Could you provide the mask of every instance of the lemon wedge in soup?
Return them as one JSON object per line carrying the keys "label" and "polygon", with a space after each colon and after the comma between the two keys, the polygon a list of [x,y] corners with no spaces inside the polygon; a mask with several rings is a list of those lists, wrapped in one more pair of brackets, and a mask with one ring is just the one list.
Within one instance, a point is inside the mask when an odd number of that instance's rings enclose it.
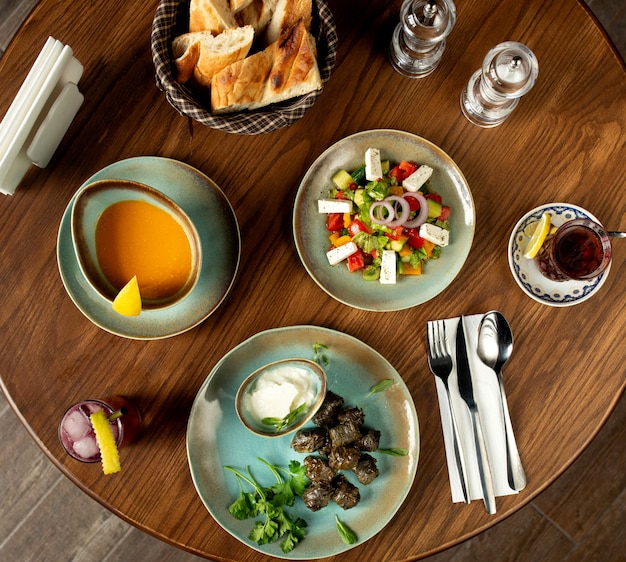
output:
{"label": "lemon wedge in soup", "polygon": [[112,308],[118,313],[125,316],[137,316],[141,313],[142,305],[139,287],[136,276],[133,277],[120,291],[112,303]]}

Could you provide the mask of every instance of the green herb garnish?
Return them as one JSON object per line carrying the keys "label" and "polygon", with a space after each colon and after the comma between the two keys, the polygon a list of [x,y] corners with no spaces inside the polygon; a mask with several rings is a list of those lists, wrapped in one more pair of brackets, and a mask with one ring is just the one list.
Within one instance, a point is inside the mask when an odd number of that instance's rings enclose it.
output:
{"label": "green herb garnish", "polygon": [[315,343],[313,346],[314,359],[312,359],[322,367],[329,365],[329,360],[328,356],[323,352],[328,349],[328,346],[320,343]]}
{"label": "green herb garnish", "polygon": [[[249,538],[260,545],[272,543],[283,537],[280,544],[281,550],[286,553],[290,552],[305,536],[306,521],[300,518],[293,519],[283,508],[293,506],[296,495],[301,495],[306,485],[306,467],[297,461],[290,461],[288,469],[276,466],[259,457],[260,461],[268,467],[274,475],[276,482],[270,487],[263,487],[256,481],[247,467],[247,475],[230,466],[223,467],[236,475],[240,488],[240,495],[228,508],[229,512],[237,519],[242,520],[262,515],[262,520],[256,522],[254,527],[250,533]],[[243,487],[245,482],[254,488],[252,492],[246,492]],[[281,473],[287,475],[285,480]]]}
{"label": "green herb garnish", "polygon": [[370,388],[368,395],[384,391],[393,386],[395,381],[392,379],[384,379]]}
{"label": "green herb garnish", "polygon": [[296,421],[299,416],[306,410],[307,404],[303,402],[299,406],[292,410],[283,418],[266,417],[261,420],[263,425],[274,426],[276,433],[284,428],[289,426]]}
{"label": "green herb garnish", "polygon": [[336,524],[338,533],[344,543],[349,545],[353,544],[357,541],[357,537],[355,533],[344,523],[340,521],[337,515],[335,515]]}
{"label": "green herb garnish", "polygon": [[406,456],[408,455],[408,451],[407,449],[399,448],[390,448],[388,449],[378,449],[379,454],[380,453],[385,454],[392,456]]}

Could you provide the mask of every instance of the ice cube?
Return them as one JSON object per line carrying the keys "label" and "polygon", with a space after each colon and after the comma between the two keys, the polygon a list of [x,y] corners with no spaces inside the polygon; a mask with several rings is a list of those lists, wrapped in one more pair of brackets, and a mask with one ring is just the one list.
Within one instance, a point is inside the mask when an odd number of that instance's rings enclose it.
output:
{"label": "ice cube", "polygon": [[73,448],[75,453],[80,457],[84,459],[89,459],[99,454],[99,449],[94,437],[92,436],[86,438],[80,439],[73,444]]}
{"label": "ice cube", "polygon": [[73,441],[76,441],[87,435],[91,430],[91,424],[88,418],[86,418],[84,414],[78,410],[75,410],[67,416],[63,424],[63,429],[68,437]]}

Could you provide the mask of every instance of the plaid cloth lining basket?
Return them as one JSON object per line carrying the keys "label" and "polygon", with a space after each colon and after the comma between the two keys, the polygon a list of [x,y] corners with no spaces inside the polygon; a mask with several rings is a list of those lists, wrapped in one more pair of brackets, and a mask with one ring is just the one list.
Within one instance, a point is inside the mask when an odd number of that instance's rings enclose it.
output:
{"label": "plaid cloth lining basket", "polygon": [[[204,125],[230,133],[253,135],[265,133],[287,126],[301,118],[313,104],[322,90],[315,91],[299,97],[253,111],[221,115],[214,115],[206,108],[210,106],[208,99],[203,104],[196,92],[175,80],[175,74],[171,48],[172,40],[188,30],[189,0],[161,0],[153,20],[151,36],[151,51],[156,73],[156,82],[159,89],[165,92],[167,100],[180,114],[190,117]],[[318,63],[323,84],[329,79],[335,63],[338,39],[333,16],[324,0],[313,0],[314,9],[312,25],[312,32],[317,41]]]}

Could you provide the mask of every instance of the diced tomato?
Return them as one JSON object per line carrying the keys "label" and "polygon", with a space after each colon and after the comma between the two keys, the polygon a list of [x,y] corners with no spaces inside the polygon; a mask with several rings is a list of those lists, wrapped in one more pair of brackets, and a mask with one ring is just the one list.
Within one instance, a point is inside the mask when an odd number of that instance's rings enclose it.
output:
{"label": "diced tomato", "polygon": [[364,268],[364,257],[363,252],[359,249],[358,251],[351,255],[347,259],[347,266],[350,272],[357,271]]}
{"label": "diced tomato", "polygon": [[346,200],[348,199],[344,192],[338,190],[335,195],[335,198],[338,199],[342,200]]}
{"label": "diced tomato", "polygon": [[404,233],[409,237],[407,242],[412,248],[416,249],[420,249],[424,244],[425,240],[419,236],[418,229],[414,228],[405,228]]}
{"label": "diced tomato", "polygon": [[347,228],[352,237],[360,232],[364,232],[369,234],[373,231],[364,223],[358,219],[353,219],[349,226]]}
{"label": "diced tomato", "polygon": [[448,219],[450,215],[451,207],[449,206],[445,206],[445,204],[442,208],[441,214],[439,215],[438,220],[443,221],[449,220]]}
{"label": "diced tomato", "polygon": [[394,177],[399,184],[407,177],[416,171],[418,167],[418,165],[412,162],[406,161],[401,161],[400,163],[390,170],[389,175],[390,177]]}
{"label": "diced tomato", "polygon": [[395,178],[399,185],[401,183],[404,178],[404,173],[400,167],[399,166],[395,166],[390,170],[389,175],[390,177]]}
{"label": "diced tomato", "polygon": [[409,197],[405,197],[405,198],[409,205],[410,210],[413,212],[413,211],[417,211],[420,209],[420,205],[416,197],[415,197],[407,196]]}
{"label": "diced tomato", "polygon": [[403,177],[407,177],[416,171],[418,167],[418,165],[412,162],[406,161],[401,161],[398,165],[400,169],[404,172],[405,176]]}
{"label": "diced tomato", "polygon": [[442,199],[441,195],[434,193],[429,193],[424,195],[426,199],[431,199],[441,204],[442,203]]}
{"label": "diced tomato", "polygon": [[393,240],[398,240],[401,235],[403,234],[404,228],[405,227],[399,226],[395,228],[390,230],[390,232],[385,232],[385,235],[389,238]]}
{"label": "diced tomato", "polygon": [[343,227],[343,213],[329,213],[327,216],[327,220],[326,224],[327,230],[331,232],[340,231]]}

